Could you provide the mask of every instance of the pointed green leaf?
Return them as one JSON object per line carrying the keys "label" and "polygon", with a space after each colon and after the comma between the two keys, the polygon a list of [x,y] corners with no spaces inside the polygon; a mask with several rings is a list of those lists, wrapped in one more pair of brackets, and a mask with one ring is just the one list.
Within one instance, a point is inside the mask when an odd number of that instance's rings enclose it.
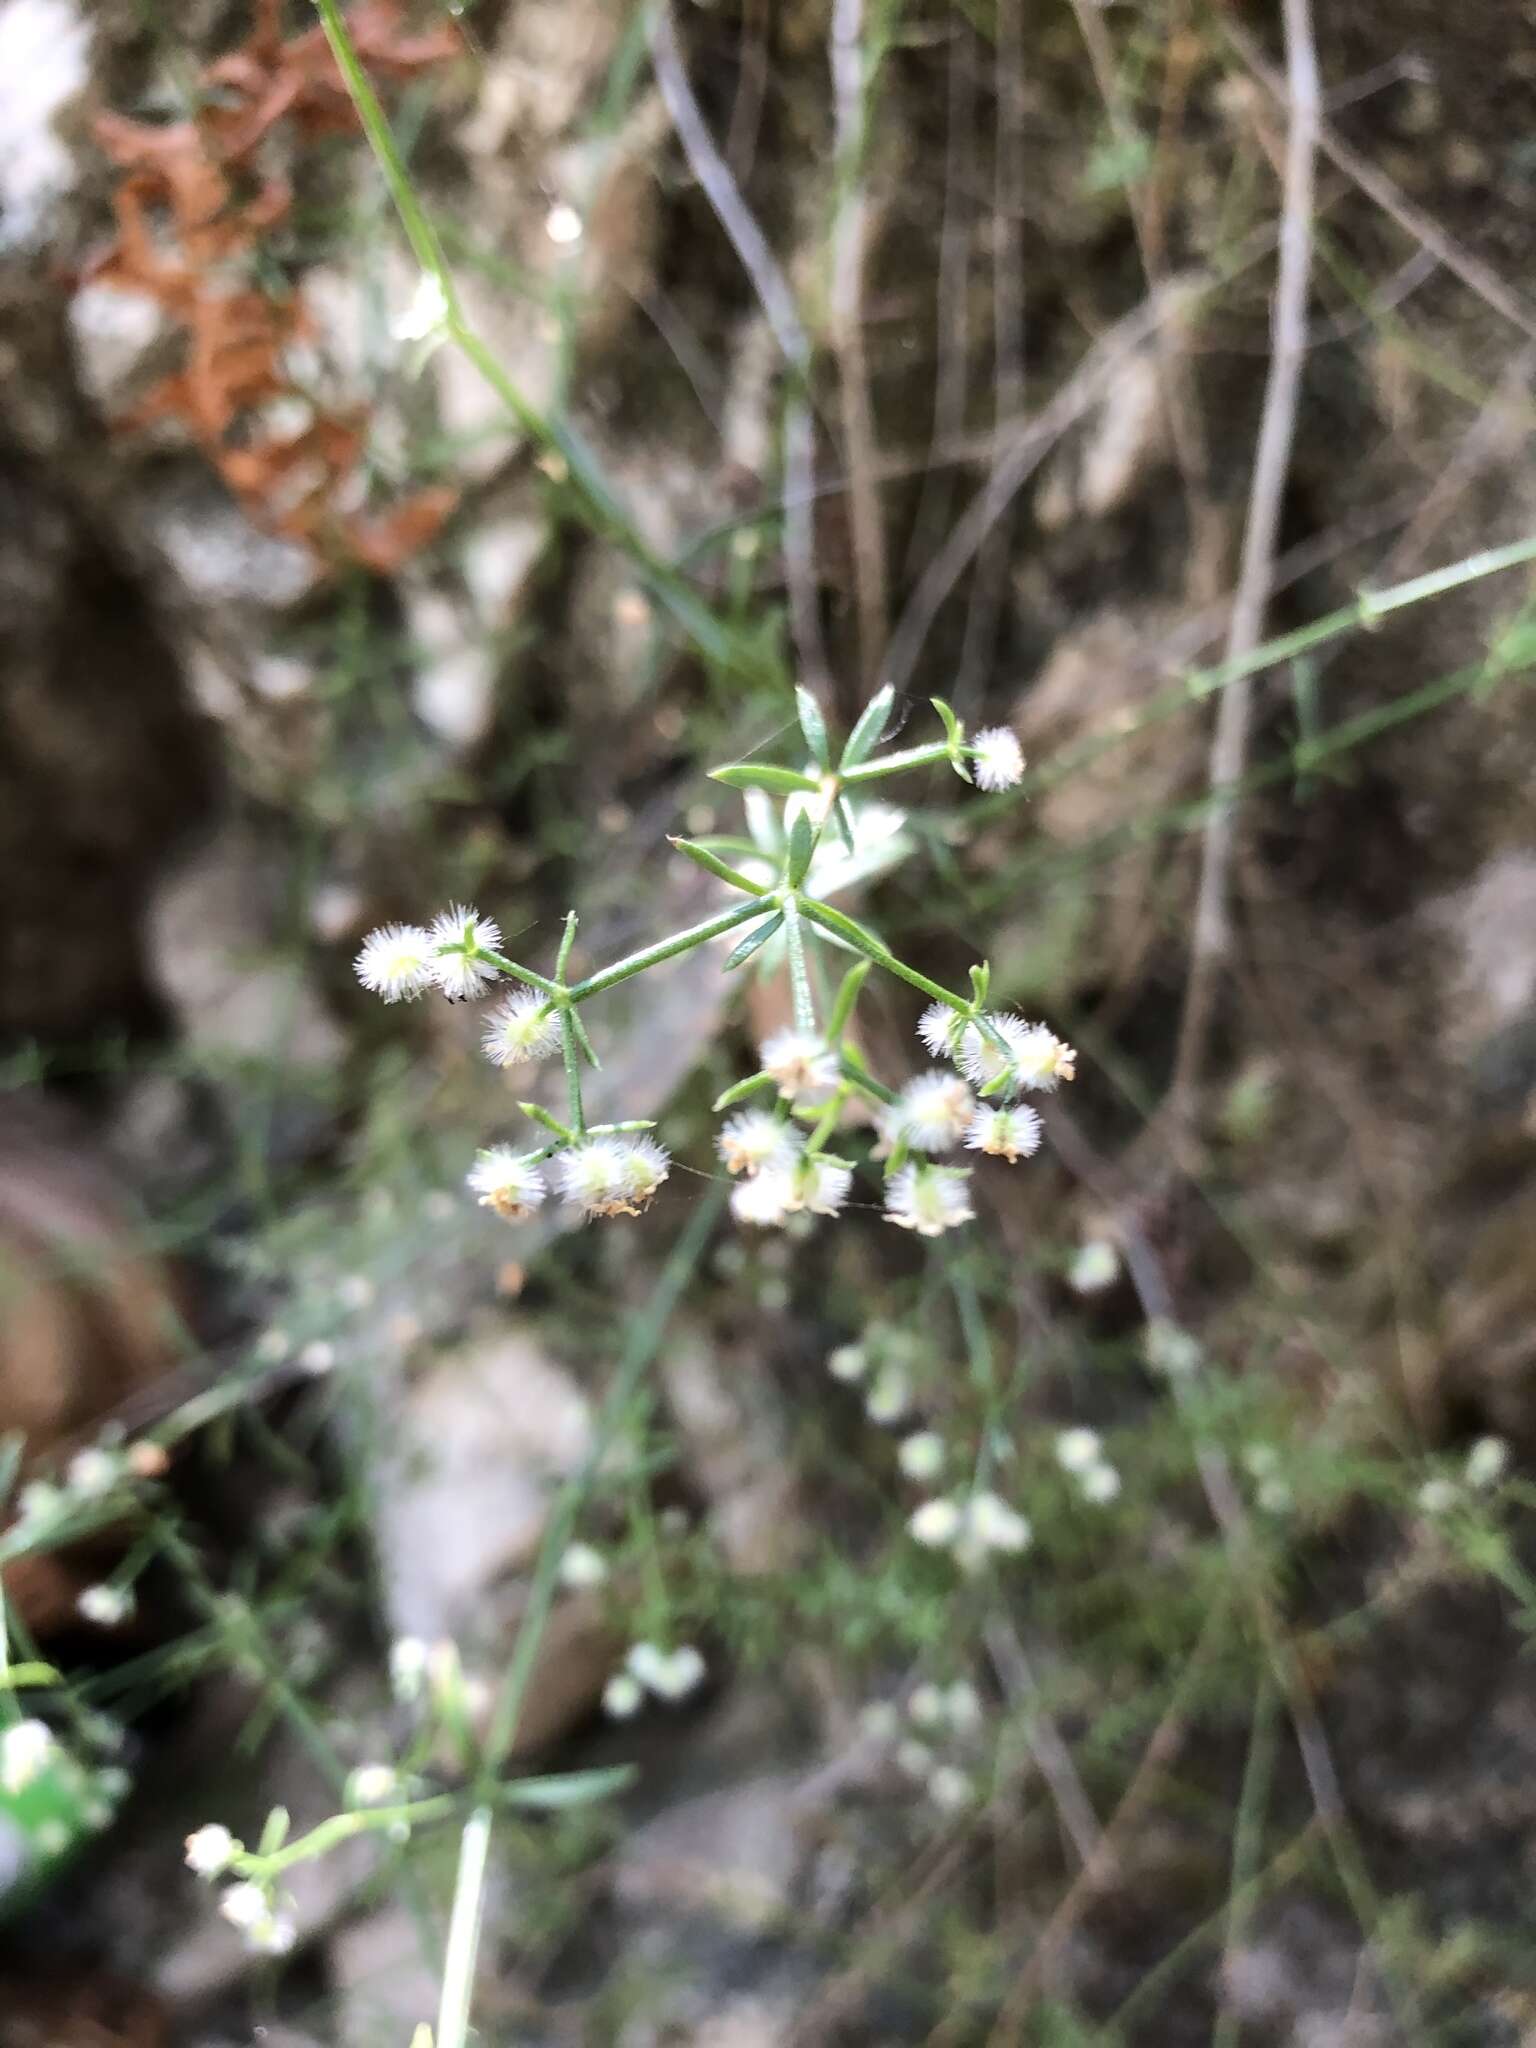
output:
{"label": "pointed green leaf", "polygon": [[552,1776],[519,1780],[503,1788],[502,1795],[508,1804],[538,1810],[561,1810],[595,1802],[621,1792],[633,1783],[637,1774],[634,1766],[624,1766],[581,1771]]}
{"label": "pointed green leaf", "polygon": [[717,1114],[761,1092],[774,1086],[772,1077],[760,1072],[734,1084],[719,1095],[712,1105],[713,1112]]}
{"label": "pointed green leaf", "polygon": [[827,1031],[828,1040],[835,1045],[845,1032],[863,985],[871,969],[873,963],[863,958],[853,966],[844,978],[835,1000]]}
{"label": "pointed green leaf", "polygon": [[556,1135],[566,1144],[574,1142],[574,1133],[540,1105],[530,1102],[519,1102],[518,1107],[525,1116]]}
{"label": "pointed green leaf", "polygon": [[990,963],[985,961],[977,965],[973,965],[969,971],[973,1001],[978,1010],[985,1008],[990,984]]}
{"label": "pointed green leaf", "polygon": [[8,1665],[0,1674],[0,1690],[15,1690],[37,1686],[48,1686],[60,1682],[61,1674],[55,1667],[41,1661],[29,1661]]}
{"label": "pointed green leaf", "polygon": [[800,726],[812,757],[823,770],[829,770],[831,766],[830,746],[826,724],[819,705],[812,693],[802,686],[797,686],[795,694]]}
{"label": "pointed green leaf", "polygon": [[866,760],[883,737],[895,697],[894,687],[887,683],[877,692],[858,719],[844,748],[840,764],[842,771],[858,766]]}
{"label": "pointed green leaf", "polygon": [[732,764],[710,771],[710,778],[733,788],[745,790],[762,790],[772,794],[785,795],[799,791],[814,792],[819,786],[813,777],[782,766],[744,762]]}
{"label": "pointed green leaf", "polygon": [[290,1818],[288,1811],[283,1806],[273,1807],[269,1813],[261,1834],[256,1853],[261,1856],[271,1856],[282,1848],[289,1832]]}
{"label": "pointed green leaf", "polygon": [[861,951],[881,961],[890,958],[889,950],[876,935],[844,913],[821,901],[812,899],[804,903],[805,916],[825,929],[841,937]]}
{"label": "pointed green leaf", "polygon": [[741,965],[755,953],[774,935],[784,922],[783,912],[776,912],[746,936],[733,950],[723,964],[722,972],[728,972]]}
{"label": "pointed green leaf", "polygon": [[601,1071],[601,1062],[598,1056],[577,1010],[572,1006],[570,1013],[571,1023],[581,1051],[590,1066],[596,1071]]}
{"label": "pointed green leaf", "polygon": [[808,813],[802,809],[797,813],[790,828],[787,865],[787,879],[791,888],[798,889],[804,881],[815,849],[816,833]]}
{"label": "pointed green leaf", "polygon": [[734,887],[754,895],[759,893],[759,886],[711,852],[707,846],[685,838],[669,835],[669,843],[698,866]]}
{"label": "pointed green leaf", "polygon": [[834,816],[844,847],[851,857],[857,852],[852,821],[846,802],[840,795],[834,804]]}
{"label": "pointed green leaf", "polygon": [[933,697],[930,702],[944,724],[947,740],[951,749],[957,749],[964,742],[964,729],[950,705],[943,698]]}

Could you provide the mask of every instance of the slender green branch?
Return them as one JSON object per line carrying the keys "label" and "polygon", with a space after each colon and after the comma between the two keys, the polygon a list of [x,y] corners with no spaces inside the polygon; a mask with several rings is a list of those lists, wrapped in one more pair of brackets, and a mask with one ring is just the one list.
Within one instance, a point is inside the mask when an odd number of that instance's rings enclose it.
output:
{"label": "slender green branch", "polygon": [[946,742],[940,741],[902,750],[870,760],[860,765],[840,771],[840,780],[844,785],[854,786],[949,759],[950,749]]}
{"label": "slender green branch", "polygon": [[727,932],[776,906],[773,897],[763,896],[733,908],[629,956],[571,986],[566,993],[570,1003],[578,1004],[633,976]]}
{"label": "slender green branch", "polygon": [[561,1048],[572,1128],[578,1139],[585,1136],[586,1130],[581,1080],[579,1051],[573,1014],[568,1006],[562,1006],[560,1013]]}
{"label": "slender green branch", "polygon": [[477,955],[492,964],[501,972],[528,984],[546,995],[554,996],[559,992],[555,983],[524,966],[499,953],[479,946]]}
{"label": "slender green branch", "polygon": [[324,31],[415,256],[425,272],[436,281],[442,295],[444,333],[480,373],[522,431],[547,451],[559,455],[592,529],[618,546],[632,561],[646,584],[710,661],[722,669],[751,680],[781,679],[777,662],[760,643],[724,623],[677,570],[647,545],[619,500],[615,498],[590,450],[569,425],[540,411],[515,384],[464,315],[440,239],[416,193],[388,121],[352,44],[339,0],[314,0]]}
{"label": "slender green branch", "polygon": [[934,982],[873,941],[854,921],[815,899],[801,899],[805,918],[842,939],[875,963],[968,1019],[972,1013],[972,1006],[966,999]]}

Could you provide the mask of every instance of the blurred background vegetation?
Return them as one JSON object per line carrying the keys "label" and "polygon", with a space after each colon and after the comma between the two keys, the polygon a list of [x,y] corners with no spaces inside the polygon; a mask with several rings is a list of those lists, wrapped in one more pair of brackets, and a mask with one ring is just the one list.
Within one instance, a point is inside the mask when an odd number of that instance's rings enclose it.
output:
{"label": "blurred background vegetation", "polygon": [[[548,2044],[1512,2044],[1536,2038],[1529,1454],[1536,1449],[1536,627],[1526,570],[1481,559],[1536,532],[1530,448],[1536,347],[1536,10],[1380,0],[1306,12],[1232,0],[496,0],[347,11],[410,186],[414,248],[311,8],[268,0],[0,0],[0,1390],[9,1704],[55,1729],[71,1769],[0,1811],[0,2045],[401,2044],[436,2011],[457,1830],[369,1837],[293,1872],[293,1952],[253,1959],[182,1861],[182,1837],[214,1819],[253,1841],[276,1804],[300,1831],[341,1810],[349,1772],[382,1758],[456,1785],[390,1645],[455,1643],[470,1724],[520,1641],[534,1648],[518,1768],[638,1767],[620,1795],[497,1822],[474,2012],[480,2040]],[[897,1240],[871,1206],[817,1231],[745,1234],[723,1220],[711,1105],[789,1008],[771,953],[728,981],[702,952],[594,1007],[600,1114],[659,1118],[678,1165],[646,1217],[601,1230],[510,1232],[463,1195],[463,1173],[531,1086],[481,1059],[476,1006],[378,1007],[349,967],[368,928],[470,899],[541,969],[574,903],[586,969],[707,912],[716,896],[665,837],[742,831],[741,801],[706,770],[759,749],[796,759],[795,682],[843,729],[887,679],[905,736],[929,738],[928,696],[1021,737],[1024,790],[980,799],[937,768],[865,814],[837,899],[951,988],[986,955],[995,993],[1079,1046],[1079,1079],[1031,1166],[977,1181],[977,1221],[954,1248]],[[1029,1517],[1031,1548],[972,1576],[911,1542],[912,1435],[933,1432]],[[698,1646],[707,1676],[684,1700],[605,1719],[603,1687],[637,1638]],[[880,1072],[915,1070],[918,1000],[871,984],[858,1029]],[[1464,562],[1446,589],[1359,625],[1359,596]],[[602,1554],[607,1577],[546,1595],[568,1537]],[[1299,329],[1273,320],[1285,241],[1303,264]],[[1213,770],[1212,731],[1239,690],[1249,722]]]}

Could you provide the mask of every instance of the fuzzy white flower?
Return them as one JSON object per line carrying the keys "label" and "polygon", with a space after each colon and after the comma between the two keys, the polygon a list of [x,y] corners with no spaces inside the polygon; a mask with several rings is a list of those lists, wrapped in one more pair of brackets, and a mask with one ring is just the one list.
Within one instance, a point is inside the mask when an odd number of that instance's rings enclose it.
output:
{"label": "fuzzy white flower", "polygon": [[815,1106],[826,1102],[835,1091],[839,1076],[838,1060],[828,1044],[816,1034],[788,1027],[770,1036],[759,1049],[761,1069],[773,1079],[781,1096],[795,1104]]}
{"label": "fuzzy white flower", "polygon": [[918,1780],[925,1780],[934,1765],[933,1751],[928,1745],[914,1738],[909,1738],[899,1744],[894,1753],[894,1760],[897,1766],[905,1775]]}
{"label": "fuzzy white flower", "polygon": [[1271,1477],[1263,1480],[1257,1487],[1255,1497],[1257,1504],[1264,1512],[1279,1515],[1287,1514],[1295,1504],[1291,1487],[1283,1478]]}
{"label": "fuzzy white flower", "polygon": [[1040,1147],[1043,1126],[1038,1113],[1028,1105],[1018,1104],[1010,1107],[981,1106],[972,1119],[965,1134],[965,1142],[968,1148],[1015,1163],[1019,1158],[1032,1156]]}
{"label": "fuzzy white flower", "polygon": [[109,1493],[120,1476],[121,1460],[105,1450],[93,1447],[80,1451],[70,1459],[65,1472],[65,1481],[68,1491],[78,1498],[99,1498]]}
{"label": "fuzzy white flower", "polygon": [[593,1588],[605,1582],[610,1572],[604,1556],[592,1545],[579,1541],[569,1543],[561,1556],[558,1573],[561,1583],[572,1590]]}
{"label": "fuzzy white flower", "polygon": [[255,1953],[273,1955],[285,1955],[293,1949],[297,1938],[297,1927],[291,1915],[273,1912],[247,1931],[247,1945]]}
{"label": "fuzzy white flower", "polygon": [[1080,1489],[1085,1500],[1094,1505],[1105,1505],[1117,1498],[1121,1490],[1121,1478],[1117,1469],[1106,1461],[1099,1461],[1084,1469],[1079,1476]]}
{"label": "fuzzy white flower", "polygon": [[1027,1088],[1046,1093],[1075,1076],[1076,1052],[1042,1024],[1033,1024],[1011,1013],[988,1013],[980,1023],[966,1026],[956,1061],[975,1087],[1009,1096]]}
{"label": "fuzzy white flower", "polygon": [[399,1775],[392,1766],[382,1763],[369,1763],[358,1766],[351,1774],[347,1786],[350,1803],[355,1807],[364,1807],[386,1805],[396,1796],[400,1788]]}
{"label": "fuzzy white flower", "polygon": [[931,1683],[925,1683],[914,1688],[907,1701],[907,1712],[912,1721],[920,1727],[934,1728],[946,1720],[946,1708],[944,1696],[939,1687]]}
{"label": "fuzzy white flower", "polygon": [[605,1713],[612,1719],[629,1719],[637,1713],[644,1700],[644,1690],[637,1678],[627,1671],[620,1671],[609,1678],[603,1690],[602,1705]]}
{"label": "fuzzy white flower", "polygon": [[389,1654],[389,1668],[392,1691],[402,1704],[409,1704],[420,1696],[427,1669],[429,1654],[428,1645],[418,1637],[404,1637],[396,1640],[391,1646]]}
{"label": "fuzzy white flower", "polygon": [[563,1199],[586,1219],[619,1215],[638,1216],[670,1173],[670,1159],[664,1148],[648,1136],[607,1135],[584,1140],[557,1155],[556,1167]]}
{"label": "fuzzy white flower", "polygon": [[189,1868],[200,1877],[211,1878],[220,1874],[227,1868],[239,1850],[239,1844],[228,1829],[218,1824],[205,1824],[185,1839],[185,1860]]}
{"label": "fuzzy white flower", "polygon": [[1202,1355],[1200,1344],[1192,1334],[1166,1318],[1154,1318],[1146,1327],[1143,1338],[1143,1352],[1150,1369],[1173,1378],[1186,1377],[1200,1366]]}
{"label": "fuzzy white flower", "polygon": [[1492,1487],[1502,1479],[1509,1463],[1509,1446],[1505,1440],[1496,1436],[1484,1436],[1474,1443],[1467,1457],[1465,1475],[1468,1484],[1480,1490]]}
{"label": "fuzzy white flower", "polygon": [[471,998],[499,977],[501,970],[477,954],[483,950],[499,950],[502,941],[499,925],[471,906],[455,904],[435,920],[428,935],[436,954],[432,962],[432,978],[439,989],[453,1001]]}
{"label": "fuzzy white flower", "polygon": [[367,936],[354,963],[354,971],[362,985],[388,1003],[413,999],[436,982],[436,965],[433,938],[421,927],[397,923],[376,929]]}
{"label": "fuzzy white flower", "polygon": [[973,1495],[967,1507],[965,1521],[965,1534],[983,1549],[1019,1554],[1029,1546],[1033,1532],[1028,1520],[993,1493],[984,1491]]}
{"label": "fuzzy white flower", "polygon": [[245,1881],[229,1886],[219,1899],[219,1912],[230,1924],[243,1932],[251,1932],[272,1915],[266,1894],[261,1886],[253,1882]]}
{"label": "fuzzy white flower", "polygon": [[802,1161],[791,1176],[795,1197],[795,1207],[817,1216],[834,1216],[840,1212],[847,1200],[853,1178],[851,1169],[834,1163],[818,1155]]}
{"label": "fuzzy white flower", "polygon": [[936,1167],[925,1163],[906,1167],[892,1177],[885,1190],[886,1220],[931,1239],[974,1218],[968,1195],[969,1172],[964,1169]]}
{"label": "fuzzy white flower", "polygon": [[791,1172],[781,1168],[766,1168],[739,1183],[732,1191],[729,1208],[737,1221],[761,1227],[774,1227],[783,1224],[795,1208],[795,1184]]}
{"label": "fuzzy white flower", "polygon": [[921,1016],[917,1028],[918,1036],[933,1057],[954,1059],[959,1041],[962,1020],[956,1011],[945,1004],[936,1002],[928,1007]]}
{"label": "fuzzy white flower", "polygon": [[787,1170],[799,1156],[802,1140],[794,1127],[768,1111],[748,1109],[730,1118],[721,1129],[717,1142],[719,1154],[728,1171],[733,1174],[755,1175],[767,1169]]}
{"label": "fuzzy white flower", "polygon": [[683,1645],[670,1652],[664,1651],[655,1643],[644,1641],[633,1646],[626,1657],[626,1666],[631,1675],[653,1694],[670,1702],[677,1702],[696,1689],[706,1676],[706,1664],[701,1654],[693,1645]]}
{"label": "fuzzy white flower", "polygon": [[862,1378],[868,1370],[871,1361],[868,1351],[860,1344],[845,1344],[834,1349],[828,1356],[826,1363],[828,1371],[832,1377],[844,1383],[852,1383]]}
{"label": "fuzzy white flower", "polygon": [[496,1146],[480,1152],[466,1182],[481,1204],[509,1223],[524,1221],[533,1215],[546,1199],[547,1189],[538,1164],[531,1156],[517,1153],[511,1146]]}
{"label": "fuzzy white flower", "polygon": [[558,1011],[547,1008],[547,998],[536,990],[522,990],[503,1001],[487,1019],[482,1040],[484,1054],[493,1064],[505,1068],[548,1057],[560,1051],[561,1031]]}
{"label": "fuzzy white flower", "polygon": [[942,1469],[945,1458],[945,1445],[942,1437],[935,1431],[922,1431],[905,1438],[897,1449],[897,1460],[901,1470],[908,1478],[922,1482],[932,1481]]}
{"label": "fuzzy white flower", "polygon": [[964,1680],[957,1680],[950,1685],[945,1696],[945,1710],[951,1728],[960,1733],[969,1733],[981,1724],[984,1710],[981,1699],[974,1686]]}
{"label": "fuzzy white flower", "polygon": [[115,1629],[128,1619],[134,1611],[134,1597],[129,1589],[102,1583],[87,1587],[80,1594],[76,1602],[77,1610],[83,1619],[95,1626]]}
{"label": "fuzzy white flower", "polygon": [[963,1526],[964,1517],[958,1503],[946,1498],[935,1498],[922,1503],[908,1519],[908,1530],[915,1541],[927,1548],[942,1549],[950,1547],[959,1535]]}
{"label": "fuzzy white flower", "polygon": [[1456,1506],[1460,1498],[1459,1490],[1454,1481],[1441,1475],[1425,1480],[1418,1489],[1416,1498],[1419,1508],[1427,1514],[1436,1515],[1444,1514]]}
{"label": "fuzzy white flower", "polygon": [[1018,739],[1010,728],[995,727],[978,731],[971,743],[972,768],[976,784],[982,791],[995,792],[1016,786],[1023,776],[1024,759]]}
{"label": "fuzzy white flower", "polygon": [[888,1425],[901,1420],[911,1407],[912,1393],[908,1374],[899,1362],[887,1361],[878,1371],[867,1395],[865,1406],[869,1419],[880,1425]]}
{"label": "fuzzy white flower", "polygon": [[48,1481],[30,1481],[20,1489],[17,1502],[21,1520],[31,1524],[44,1524],[53,1520],[65,1510],[66,1497],[62,1489]]}
{"label": "fuzzy white flower", "polygon": [[1103,1238],[1084,1242],[1075,1255],[1068,1271],[1068,1284],[1080,1295],[1091,1295],[1101,1292],[1113,1284],[1120,1272],[1120,1258],[1116,1245]]}
{"label": "fuzzy white flower", "polygon": [[916,1150],[933,1153],[943,1152],[962,1142],[977,1108],[965,1081],[943,1069],[934,1069],[909,1081],[901,1090],[895,1108],[894,1123],[899,1134]]}
{"label": "fuzzy white flower", "polygon": [[0,1787],[13,1798],[25,1791],[46,1769],[54,1750],[54,1738],[46,1724],[36,1719],[25,1719],[10,1726],[0,1733]]}
{"label": "fuzzy white flower", "polygon": [[929,1798],[944,1812],[956,1812],[962,1810],[971,1803],[974,1797],[974,1789],[972,1781],[966,1772],[953,1764],[939,1764],[929,1776],[926,1787]]}
{"label": "fuzzy white flower", "polygon": [[304,1345],[299,1351],[296,1362],[301,1370],[312,1377],[319,1378],[330,1372],[336,1364],[336,1347],[325,1339],[314,1339]]}
{"label": "fuzzy white flower", "polygon": [[1102,1441],[1097,1431],[1084,1427],[1075,1427],[1059,1433],[1055,1441],[1054,1452],[1058,1465],[1067,1473],[1082,1474],[1102,1460]]}

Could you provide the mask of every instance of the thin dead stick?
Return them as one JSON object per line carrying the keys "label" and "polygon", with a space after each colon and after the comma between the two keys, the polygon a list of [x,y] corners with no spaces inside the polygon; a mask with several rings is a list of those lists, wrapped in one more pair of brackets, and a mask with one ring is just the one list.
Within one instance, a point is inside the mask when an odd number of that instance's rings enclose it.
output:
{"label": "thin dead stick", "polygon": [[868,206],[864,172],[867,90],[863,0],[834,0],[830,36],[837,202],[831,238],[830,324],[838,371],[856,585],[861,663],[865,684],[872,687],[887,628],[887,563],[882,510],[876,482],[877,449],[864,336],[862,294]]}
{"label": "thin dead stick", "polygon": [[[1309,0],[1283,0],[1289,110],[1277,278],[1272,311],[1272,353],[1265,391],[1237,585],[1227,637],[1225,660],[1242,659],[1260,643],[1271,582],[1306,346],[1320,87]],[[1168,1100],[1175,1125],[1186,1111],[1203,1063],[1219,974],[1231,947],[1231,875],[1238,788],[1243,772],[1251,713],[1252,681],[1244,678],[1223,696],[1217,714],[1209,777],[1214,801],[1204,839],[1189,978]]]}
{"label": "thin dead stick", "polygon": [[1203,280],[1176,279],[1110,328],[1041,411],[1021,425],[1016,438],[1001,452],[988,479],[955,524],[945,544],[921,578],[893,633],[882,672],[898,691],[906,687],[936,615],[1010,503],[1059,437],[1095,405],[1124,361],[1163,324],[1177,317],[1191,302]]}
{"label": "thin dead stick", "polygon": [[[996,119],[992,253],[992,300],[994,339],[994,421],[1022,411],[1026,392],[1024,357],[1025,287],[1022,225],[1025,193],[1022,87],[1025,58],[1020,0],[995,0],[995,78]],[[961,716],[968,719],[996,652],[998,627],[1008,577],[1010,537],[1001,519],[983,542],[975,568],[958,671],[951,694]]]}
{"label": "thin dead stick", "polygon": [[652,16],[649,45],[655,78],[687,161],[749,277],[791,373],[784,418],[784,550],[792,629],[804,682],[825,699],[829,678],[818,605],[814,542],[815,438],[807,388],[812,349],[788,282],[707,127],[683,65],[670,4],[662,0]]}
{"label": "thin dead stick", "polygon": [[1159,1782],[1176,1759],[1189,1733],[1189,1698],[1227,1620],[1226,1606],[1219,1602],[1209,1611],[1174,1696],[1155,1726],[1130,1781],[1103,1830],[1098,1852],[1084,1865],[1055,1908],[998,2014],[987,2048],[999,2048],[1019,2038],[1018,2029],[1064,1945],[1087,1909],[1113,1882],[1121,1869],[1116,1843],[1145,1806]]}
{"label": "thin dead stick", "polygon": [[[1257,1550],[1248,1513],[1222,1448],[1198,1435],[1190,1423],[1197,1476],[1286,1707],[1317,1818],[1383,1979],[1397,1994],[1390,1969],[1366,1921],[1368,1883],[1352,1836],[1333,1755],[1304,1675],[1271,1596],[1256,1567]],[[1166,1271],[1118,1174],[1096,1153],[1065,1108],[1054,1108],[1049,1127],[1053,1148],[1072,1174],[1091,1188],[1112,1214],[1141,1310],[1148,1322],[1181,1322]],[[1175,1374],[1168,1383],[1180,1415],[1189,1420],[1192,1389]]]}
{"label": "thin dead stick", "polygon": [[938,459],[940,450],[957,442],[963,435],[967,393],[968,289],[972,235],[969,192],[973,183],[974,99],[972,53],[957,34],[951,45],[948,70],[944,190],[935,296],[936,361],[932,427],[927,459],[920,468],[921,487],[904,561],[904,575],[912,577],[930,556],[936,535],[946,521],[954,490],[947,464]]}
{"label": "thin dead stick", "polygon": [[[1431,217],[1414,205],[1388,176],[1346,144],[1334,129],[1323,123],[1317,133],[1321,151],[1384,212],[1495,311],[1531,338],[1536,339],[1536,310],[1493,270],[1444,231]],[[1257,42],[1224,11],[1221,18],[1222,33],[1263,88],[1284,106],[1288,96],[1288,84],[1268,64]]]}
{"label": "thin dead stick", "polygon": [[1061,1822],[1084,1867],[1094,1862],[1115,1861],[1105,1848],[1104,1835],[1055,1720],[1040,1703],[1040,1686],[1025,1648],[1012,1624],[1000,1615],[988,1621],[983,1632],[989,1655],[1006,1695],[1013,1704],[1028,1704],[1033,1717],[1028,1747],[1053,1796]]}

